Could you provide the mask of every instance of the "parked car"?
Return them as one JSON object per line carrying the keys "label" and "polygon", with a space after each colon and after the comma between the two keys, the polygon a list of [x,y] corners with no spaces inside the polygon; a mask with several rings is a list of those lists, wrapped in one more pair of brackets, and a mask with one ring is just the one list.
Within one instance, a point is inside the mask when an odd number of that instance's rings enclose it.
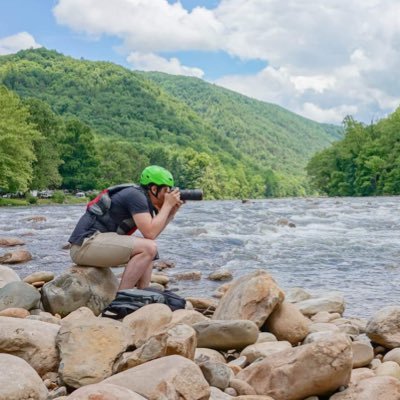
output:
{"label": "parked car", "polygon": [[85,193],[83,192],[77,192],[75,195],[75,197],[81,198],[86,197]]}

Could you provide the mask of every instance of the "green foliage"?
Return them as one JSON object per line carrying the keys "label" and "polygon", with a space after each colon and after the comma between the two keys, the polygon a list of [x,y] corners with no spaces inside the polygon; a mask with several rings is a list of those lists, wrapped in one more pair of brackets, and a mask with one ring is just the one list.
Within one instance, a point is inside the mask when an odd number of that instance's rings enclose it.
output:
{"label": "green foliage", "polygon": [[25,196],[26,199],[29,204],[37,204],[38,202],[38,198],[33,196],[29,194]]}
{"label": "green foliage", "polygon": [[77,60],[42,48],[0,57],[0,81],[25,99],[30,112],[29,119],[42,134],[31,139],[36,160],[30,159],[34,171],[27,170],[25,181],[30,188],[60,187],[72,189],[100,189],[116,183],[136,181],[142,168],[149,163],[155,163],[170,169],[181,187],[202,187],[208,198],[222,198],[302,195],[308,189],[304,179],[304,166],[313,152],[321,149],[340,137],[340,128],[330,125],[318,124],[273,105],[251,99],[197,79],[163,74],[133,72],[111,63]]}
{"label": "green foliage", "polygon": [[345,130],[345,135],[344,139],[325,150],[316,154],[307,165],[307,171],[314,187],[329,195],[348,196],[362,196],[392,194],[400,194],[400,109],[399,107],[394,113],[387,118],[368,126],[355,121],[351,118],[346,118],[344,122]]}
{"label": "green foliage", "polygon": [[28,120],[29,114],[27,108],[23,106],[19,98],[3,86],[0,86],[0,188],[4,191],[10,192],[21,191],[26,191],[32,178],[32,164],[35,160],[34,147],[34,142],[40,139],[41,135]]}
{"label": "green foliage", "polygon": [[59,190],[57,191],[55,191],[52,197],[52,198],[55,203],[62,204],[64,203],[66,197],[63,191]]}

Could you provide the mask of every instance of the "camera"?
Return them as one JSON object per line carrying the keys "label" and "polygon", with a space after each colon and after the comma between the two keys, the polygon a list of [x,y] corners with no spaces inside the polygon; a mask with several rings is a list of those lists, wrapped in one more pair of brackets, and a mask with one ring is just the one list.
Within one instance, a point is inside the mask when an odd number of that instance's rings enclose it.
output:
{"label": "camera", "polygon": [[172,190],[178,189],[180,193],[180,199],[184,201],[199,201],[203,199],[203,191],[200,189],[188,189],[172,188]]}

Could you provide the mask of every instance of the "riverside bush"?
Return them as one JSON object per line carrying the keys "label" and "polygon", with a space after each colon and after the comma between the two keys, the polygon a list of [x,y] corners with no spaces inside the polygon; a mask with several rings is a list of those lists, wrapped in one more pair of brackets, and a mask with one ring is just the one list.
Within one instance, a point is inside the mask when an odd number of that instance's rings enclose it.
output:
{"label": "riverside bush", "polygon": [[53,201],[56,203],[60,204],[64,203],[65,199],[65,194],[61,191],[55,191],[52,197]]}

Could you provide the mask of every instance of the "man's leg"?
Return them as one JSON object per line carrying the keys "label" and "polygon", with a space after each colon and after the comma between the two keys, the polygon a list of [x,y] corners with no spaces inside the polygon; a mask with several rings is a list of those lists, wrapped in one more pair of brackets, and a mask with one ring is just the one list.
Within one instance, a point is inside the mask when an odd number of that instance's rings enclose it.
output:
{"label": "man's leg", "polygon": [[135,287],[142,288],[149,286],[152,272],[152,263],[154,258],[157,253],[157,247],[155,241],[148,239],[133,237],[133,242],[132,257],[129,261],[126,266],[120,283],[119,290],[127,289]]}

